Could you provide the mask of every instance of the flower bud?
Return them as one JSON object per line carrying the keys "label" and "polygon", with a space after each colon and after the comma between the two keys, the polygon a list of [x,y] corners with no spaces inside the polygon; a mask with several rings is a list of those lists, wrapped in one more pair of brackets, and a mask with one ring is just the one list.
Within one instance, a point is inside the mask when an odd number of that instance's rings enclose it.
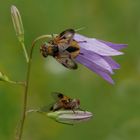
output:
{"label": "flower bud", "polygon": [[8,82],[9,81],[9,77],[8,79],[7,75],[3,74],[5,73],[0,72],[0,81],[4,81]]}
{"label": "flower bud", "polygon": [[70,125],[86,121],[92,118],[92,116],[93,116],[91,112],[76,110],[77,111],[66,110],[63,110],[59,111],[51,112],[47,113],[47,116],[51,118],[60,123],[68,124],[72,124]]}
{"label": "flower bud", "polygon": [[14,28],[16,32],[16,34],[20,42],[23,42],[24,40],[24,30],[21,17],[20,13],[16,7],[17,6],[12,5],[14,6],[11,6],[11,15],[14,27]]}

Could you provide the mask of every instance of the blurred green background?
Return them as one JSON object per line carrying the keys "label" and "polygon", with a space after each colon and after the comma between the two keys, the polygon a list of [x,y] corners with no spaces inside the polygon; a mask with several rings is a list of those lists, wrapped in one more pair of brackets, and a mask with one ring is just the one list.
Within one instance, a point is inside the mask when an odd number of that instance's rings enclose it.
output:
{"label": "blurred green background", "polygon": [[[94,118],[87,122],[72,126],[69,126],[57,123],[50,119],[42,115],[33,113],[28,116],[25,124],[23,138],[25,140],[70,140],[74,139],[81,140],[87,139],[88,140],[140,140],[140,48],[139,44],[140,30],[140,0],[66,0],[41,0],[37,1],[31,0],[27,1],[23,0],[0,0],[0,70],[6,73],[11,78],[17,80],[24,80],[26,72],[26,62],[20,45],[16,37],[13,27],[10,15],[10,5],[16,5],[20,11],[25,29],[25,41],[29,51],[32,42],[38,35],[47,34],[58,33],[68,28],[72,28],[76,29],[81,27],[85,27],[85,29],[78,32],[84,35],[118,43],[125,43],[130,44],[128,48],[124,49],[125,55],[116,57],[115,58],[121,65],[121,69],[117,71],[113,77],[116,83],[115,85],[111,85],[95,74],[83,66],[79,65],[79,69],[75,71],[68,70],[57,64],[53,58],[44,59],[40,54],[37,46],[33,55],[32,70],[30,80],[30,88],[28,104],[28,108],[36,108],[50,103],[53,101],[50,94],[53,91],[60,91],[72,97],[81,99],[81,107],[94,113]],[[23,87],[8,84],[0,82],[0,140],[5,140],[14,139],[16,125],[20,118],[22,105],[23,91]]]}

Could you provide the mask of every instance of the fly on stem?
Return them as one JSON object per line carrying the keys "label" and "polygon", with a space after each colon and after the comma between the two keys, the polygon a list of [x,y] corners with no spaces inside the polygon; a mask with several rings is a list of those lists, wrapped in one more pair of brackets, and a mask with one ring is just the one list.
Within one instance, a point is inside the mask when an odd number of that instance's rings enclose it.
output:
{"label": "fly on stem", "polygon": [[15,7],[17,6],[12,5],[11,8],[11,15],[13,23],[14,28],[18,39],[23,49],[25,57],[28,63],[29,59],[28,54],[26,48],[25,49],[24,38],[24,29],[21,16],[19,10]]}

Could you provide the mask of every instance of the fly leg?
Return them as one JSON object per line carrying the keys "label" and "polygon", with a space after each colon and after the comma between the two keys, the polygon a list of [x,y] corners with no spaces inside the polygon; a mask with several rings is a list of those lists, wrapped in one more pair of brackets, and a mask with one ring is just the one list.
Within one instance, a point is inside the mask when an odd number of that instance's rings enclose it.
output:
{"label": "fly leg", "polygon": [[79,108],[78,107],[79,110],[84,112],[85,114],[86,112],[86,110]]}
{"label": "fly leg", "polygon": [[71,109],[75,115],[76,112],[73,110],[75,109]]}
{"label": "fly leg", "polygon": [[[78,43],[86,43],[88,41],[78,41]],[[85,54],[81,53],[79,54],[83,55]]]}
{"label": "fly leg", "polygon": [[78,41],[78,43],[87,43],[87,41]]}
{"label": "fly leg", "polygon": [[52,39],[56,39],[54,38],[58,35],[56,34],[52,34],[51,33]]}

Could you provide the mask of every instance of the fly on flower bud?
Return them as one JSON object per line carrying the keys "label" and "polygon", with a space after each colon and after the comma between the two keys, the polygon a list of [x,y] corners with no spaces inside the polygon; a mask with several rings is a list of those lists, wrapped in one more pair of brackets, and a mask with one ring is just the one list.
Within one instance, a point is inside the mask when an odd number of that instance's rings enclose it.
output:
{"label": "fly on flower bud", "polygon": [[52,95],[55,101],[55,103],[53,103],[48,106],[43,107],[41,110],[44,111],[48,112],[53,111],[53,112],[59,110],[63,109],[64,110],[72,110],[74,113],[76,109],[81,110],[80,107],[80,100],[78,99],[73,99],[69,97],[62,94],[62,93],[55,92],[53,93],[52,94]]}

